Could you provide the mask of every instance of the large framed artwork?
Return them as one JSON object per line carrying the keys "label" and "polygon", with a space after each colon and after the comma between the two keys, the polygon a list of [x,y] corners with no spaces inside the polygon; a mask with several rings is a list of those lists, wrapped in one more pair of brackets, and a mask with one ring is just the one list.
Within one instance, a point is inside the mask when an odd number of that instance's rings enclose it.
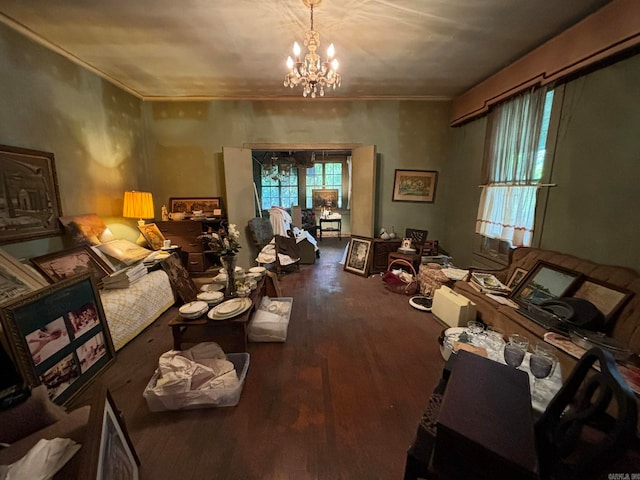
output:
{"label": "large framed artwork", "polygon": [[512,291],[510,297],[519,304],[532,304],[539,305],[544,302],[566,296],[572,292],[577,284],[581,279],[582,275],[581,273],[539,260],[535,265],[520,281]]}
{"label": "large framed artwork", "polygon": [[31,386],[45,384],[52,401],[58,404],[65,404],[79,393],[100,372],[115,360],[115,352],[99,295],[89,272],[49,286],[32,293],[0,308],[0,319],[14,357],[24,379]]}
{"label": "large framed artwork", "polygon": [[135,480],[139,479],[139,469],[140,461],[117,407],[109,391],[105,386],[101,385],[96,399],[92,402],[89,419],[87,426],[87,439],[82,451],[82,461],[78,478],[96,480],[108,480],[112,479]]}
{"label": "large framed artwork", "polygon": [[417,202],[423,202],[430,203],[434,202],[437,182],[438,172],[434,171],[414,170],[405,170],[395,169],[393,193],[392,201]]}
{"label": "large framed artwork", "polygon": [[205,217],[222,217],[222,203],[220,197],[174,197],[170,199],[170,212],[173,213],[179,212],[184,213],[188,217],[192,216],[194,211],[202,211],[202,215]]}
{"label": "large framed artwork", "polygon": [[24,265],[5,251],[0,248],[0,305],[38,289],[47,286],[48,282],[35,271],[30,270],[28,266]]}
{"label": "large framed artwork", "polygon": [[32,258],[30,260],[37,269],[47,278],[52,282],[57,282],[78,275],[79,273],[90,272],[95,283],[99,286],[102,284],[102,279],[113,272],[110,266],[95,253],[90,247],[85,245]]}
{"label": "large framed artwork", "polygon": [[611,322],[619,311],[632,296],[633,292],[610,284],[587,277],[578,287],[573,296],[579,298],[589,301],[599,309],[603,314],[607,323]]}
{"label": "large framed artwork", "polygon": [[364,276],[368,276],[370,261],[372,240],[367,238],[352,236],[350,241],[344,268],[344,270]]}
{"label": "large framed artwork", "polygon": [[53,153],[0,145],[0,175],[2,179],[2,187],[0,191],[0,243],[10,243],[44,237],[60,235],[62,230],[57,218],[62,215]]}
{"label": "large framed artwork", "polygon": [[315,209],[320,209],[324,207],[338,208],[338,199],[339,193],[338,189],[312,189],[312,207]]}

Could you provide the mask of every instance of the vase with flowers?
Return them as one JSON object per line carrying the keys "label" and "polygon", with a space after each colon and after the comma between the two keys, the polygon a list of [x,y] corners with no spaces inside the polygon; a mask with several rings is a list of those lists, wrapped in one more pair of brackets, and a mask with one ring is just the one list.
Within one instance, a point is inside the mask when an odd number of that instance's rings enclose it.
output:
{"label": "vase with flowers", "polygon": [[227,281],[225,292],[225,297],[229,298],[237,296],[235,270],[237,259],[237,254],[240,248],[239,239],[240,235],[235,224],[229,224],[226,229],[223,225],[215,232],[211,229],[206,233],[198,237],[209,246],[209,251],[219,256],[222,265],[226,271]]}

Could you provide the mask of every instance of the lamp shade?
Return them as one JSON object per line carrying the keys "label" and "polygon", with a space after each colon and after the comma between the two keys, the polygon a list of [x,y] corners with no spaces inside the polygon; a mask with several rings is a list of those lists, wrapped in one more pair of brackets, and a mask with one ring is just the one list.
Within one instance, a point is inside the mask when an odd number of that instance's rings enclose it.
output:
{"label": "lamp shade", "polygon": [[123,215],[124,217],[131,218],[145,219],[154,218],[154,211],[152,194],[150,192],[128,191],[124,193]]}

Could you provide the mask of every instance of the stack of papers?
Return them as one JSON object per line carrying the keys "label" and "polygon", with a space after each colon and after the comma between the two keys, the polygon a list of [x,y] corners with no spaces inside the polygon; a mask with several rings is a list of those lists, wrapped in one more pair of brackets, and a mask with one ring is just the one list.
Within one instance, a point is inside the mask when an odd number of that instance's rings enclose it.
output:
{"label": "stack of papers", "polygon": [[147,269],[143,262],[138,264],[125,268],[103,278],[103,288],[108,289],[120,289],[127,288],[132,284],[139,280],[147,274]]}

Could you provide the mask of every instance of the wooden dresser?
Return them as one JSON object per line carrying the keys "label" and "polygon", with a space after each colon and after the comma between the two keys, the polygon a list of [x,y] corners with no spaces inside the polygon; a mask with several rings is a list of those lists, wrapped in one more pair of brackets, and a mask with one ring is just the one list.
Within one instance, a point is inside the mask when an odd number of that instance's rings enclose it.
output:
{"label": "wooden dresser", "polygon": [[374,238],[372,241],[372,260],[369,274],[375,274],[386,271],[388,264],[388,253],[396,251],[402,244],[402,239],[395,239],[385,240],[378,238]]}
{"label": "wooden dresser", "polygon": [[210,252],[207,251],[206,246],[198,237],[210,229],[217,230],[224,219],[217,219],[215,220],[195,220],[173,221],[159,221],[155,222],[159,229],[163,234],[166,239],[170,240],[173,245],[181,246],[188,271],[193,274],[203,274],[217,262],[217,257]]}

